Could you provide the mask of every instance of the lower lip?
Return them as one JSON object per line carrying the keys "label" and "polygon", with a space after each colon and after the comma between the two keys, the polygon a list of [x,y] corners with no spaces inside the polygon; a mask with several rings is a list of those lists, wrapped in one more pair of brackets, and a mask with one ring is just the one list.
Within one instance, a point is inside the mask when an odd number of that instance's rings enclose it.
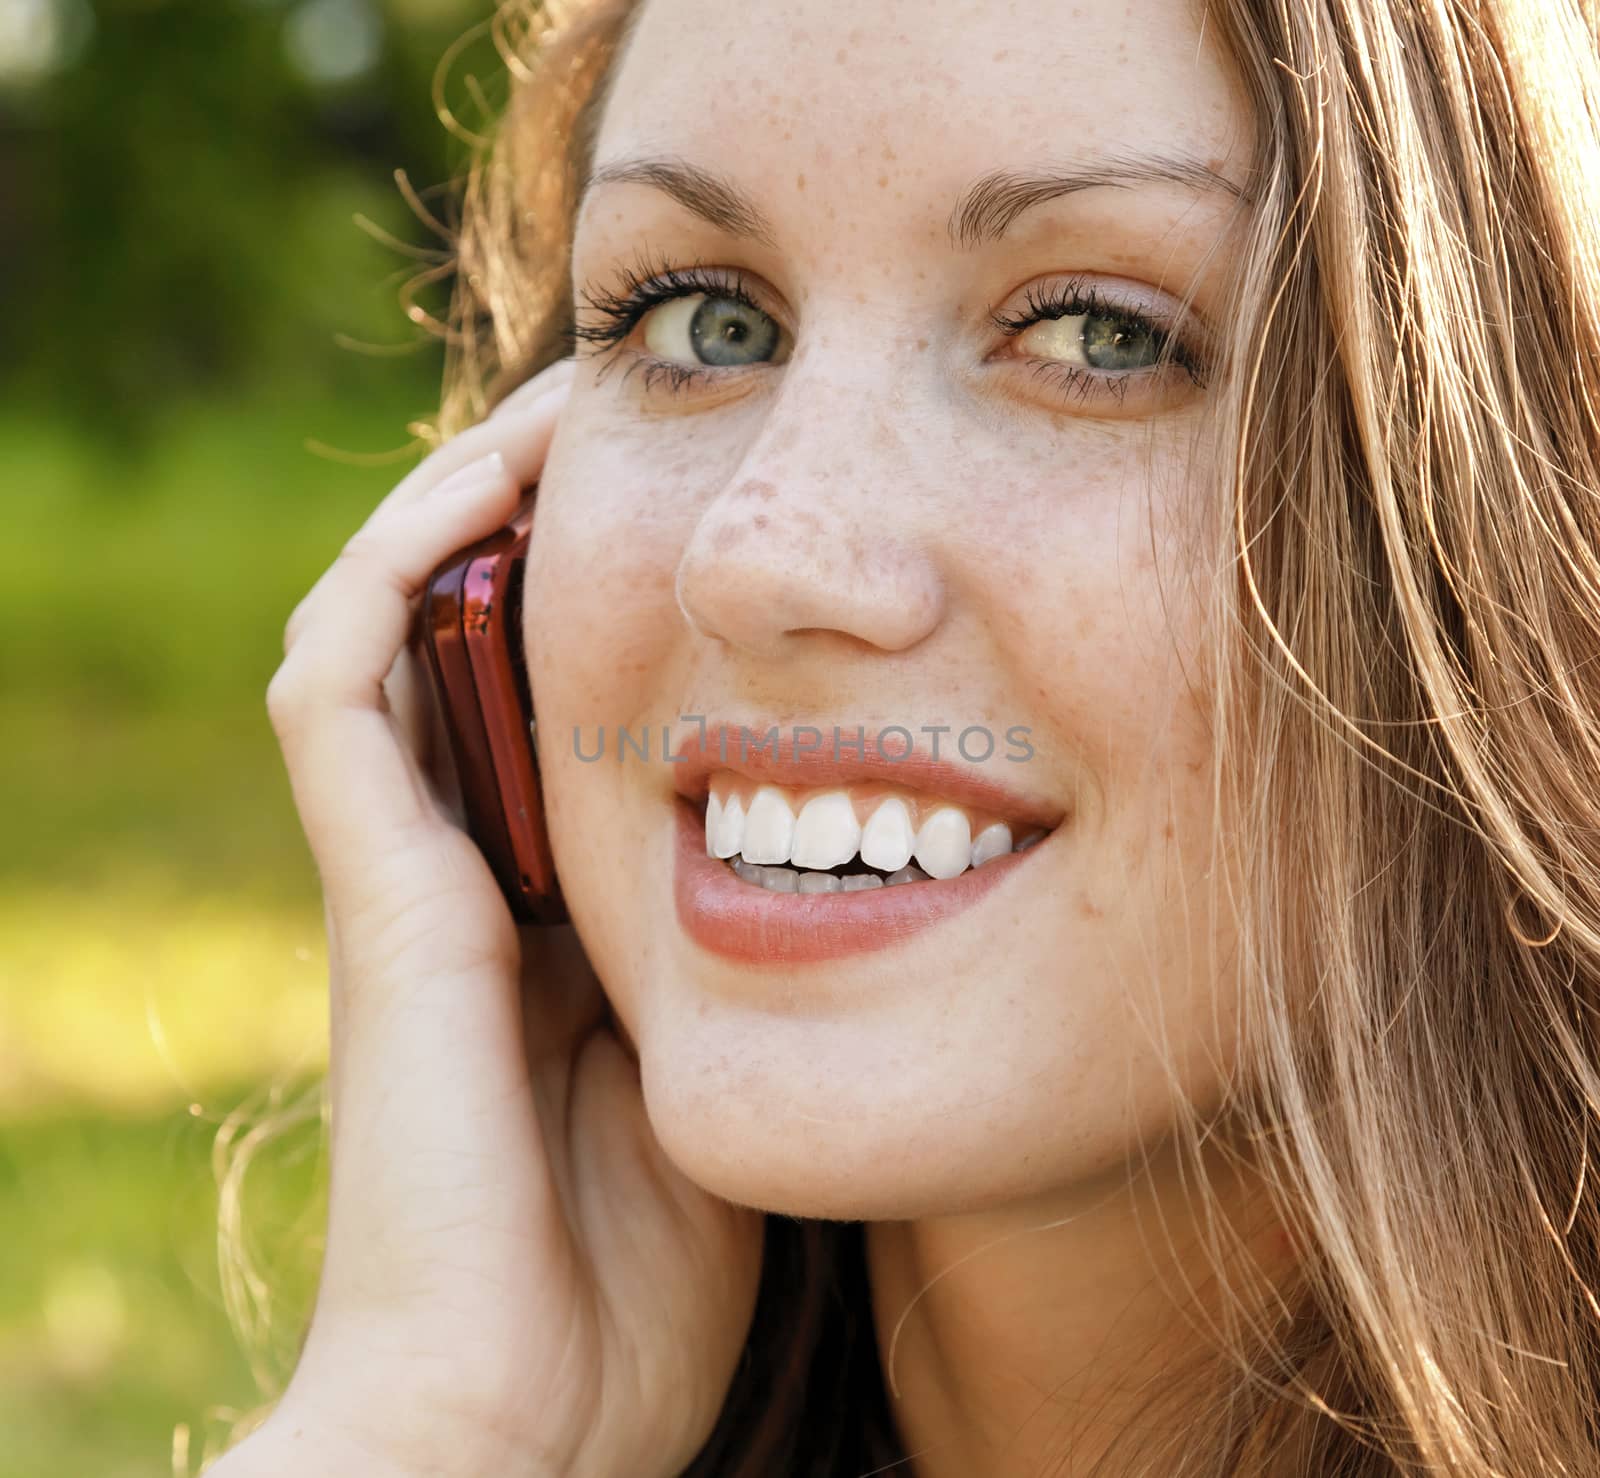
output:
{"label": "lower lip", "polygon": [[907,883],[848,893],[801,894],[771,892],[741,880],[723,860],[706,855],[703,810],[683,798],[676,800],[677,826],[674,891],[676,914],[687,935],[705,950],[743,964],[800,964],[886,948],[974,905],[1039,850],[1039,845],[1003,856],[950,880]]}

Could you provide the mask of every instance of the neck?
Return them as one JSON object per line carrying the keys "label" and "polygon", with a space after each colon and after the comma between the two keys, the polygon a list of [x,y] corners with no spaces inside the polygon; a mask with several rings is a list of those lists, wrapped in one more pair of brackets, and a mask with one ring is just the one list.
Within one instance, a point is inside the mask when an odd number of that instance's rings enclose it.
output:
{"label": "neck", "polygon": [[[1202,1333],[1228,1317],[1218,1267],[1248,1313],[1270,1320],[1293,1268],[1287,1239],[1256,1181],[1236,1167],[1206,1162],[1216,1194],[1214,1218],[1190,1205],[1173,1156],[1143,1167],[1001,1208],[909,1221],[869,1223],[864,1248],[888,1403],[915,1478],[964,1478],[977,1471],[994,1478],[1119,1472],[1115,1443],[1138,1430],[1141,1413],[1155,1417],[1157,1436],[1175,1414],[1164,1397],[1206,1403],[1230,1374],[1219,1347]],[[1148,1471],[1128,1449],[1129,1472]]]}

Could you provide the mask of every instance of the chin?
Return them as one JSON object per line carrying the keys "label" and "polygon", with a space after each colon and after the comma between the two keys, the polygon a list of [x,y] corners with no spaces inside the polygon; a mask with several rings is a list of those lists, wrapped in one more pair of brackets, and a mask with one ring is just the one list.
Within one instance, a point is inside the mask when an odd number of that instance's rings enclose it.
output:
{"label": "chin", "polygon": [[704,1190],[724,1200],[760,1211],[808,1219],[844,1221],[914,1220],[956,1209],[944,1197],[941,1183],[953,1167],[943,1167],[928,1178],[919,1177],[915,1169],[896,1162],[892,1145],[856,1144],[837,1156],[832,1138],[820,1143],[782,1132],[782,1126],[763,1125],[753,1133],[746,1124],[736,1132],[728,1122],[687,1122],[673,1118],[659,1119],[652,1108],[651,1120],[665,1152],[682,1174]]}
{"label": "chin", "polygon": [[[666,1155],[683,1175],[708,1192],[738,1205],[804,1218],[844,1220],[904,1220],[982,1210],[1036,1196],[1049,1187],[1095,1171],[1089,1160],[1119,1159],[1117,1131],[1107,1124],[1102,1156],[1084,1155],[1089,1143],[1081,1137],[1067,1148],[1068,1162],[1053,1157],[1037,1130],[968,1110],[964,1105],[1003,1096],[1006,1085],[952,1078],[950,1065],[907,1082],[908,1066],[935,1058],[905,1044],[886,1057],[882,1042],[862,1042],[859,1033],[832,1022],[835,1051],[828,1051],[828,1023],[812,1023],[806,1041],[784,1046],[770,1035],[765,1049],[748,1035],[714,1041],[703,1012],[660,1035],[646,1027],[640,1060],[643,1096],[650,1124]],[[1013,1104],[1021,1113],[1058,1112],[1039,1105]]]}

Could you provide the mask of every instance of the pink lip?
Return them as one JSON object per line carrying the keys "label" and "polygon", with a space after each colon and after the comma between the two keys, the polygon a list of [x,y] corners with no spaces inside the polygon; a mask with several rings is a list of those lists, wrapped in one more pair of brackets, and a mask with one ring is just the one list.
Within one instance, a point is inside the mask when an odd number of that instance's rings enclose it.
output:
{"label": "pink lip", "polygon": [[741,880],[724,861],[706,855],[703,808],[682,797],[675,804],[677,831],[673,896],[677,915],[686,933],[702,948],[732,961],[757,965],[809,963],[884,948],[971,907],[1044,846],[1043,842],[1023,852],[1008,854],[950,880],[904,884],[844,894],[785,894],[770,892]]}

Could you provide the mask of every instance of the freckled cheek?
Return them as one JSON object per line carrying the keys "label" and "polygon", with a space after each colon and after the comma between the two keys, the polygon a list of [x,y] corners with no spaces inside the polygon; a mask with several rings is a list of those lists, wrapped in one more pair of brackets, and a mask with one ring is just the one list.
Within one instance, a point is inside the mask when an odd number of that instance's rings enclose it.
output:
{"label": "freckled cheek", "polygon": [[674,596],[674,577],[683,535],[670,521],[645,514],[619,518],[613,511],[564,496],[536,513],[525,595],[524,627],[538,713],[569,733],[572,725],[616,725],[644,718],[658,722],[652,688],[683,625]]}
{"label": "freckled cheek", "polygon": [[1074,786],[1083,821],[1139,853],[1160,840],[1167,804],[1154,799],[1173,787],[1182,831],[1193,831],[1196,795],[1208,786],[1209,747],[1200,706],[1210,700],[1204,689],[1192,697],[1187,685],[1204,681],[1199,608],[1185,595],[1186,581],[1153,566],[1148,549],[1101,509],[1117,507],[1116,489],[1096,490],[1080,484],[1056,515],[1024,530],[1013,516],[1005,543],[1014,557],[996,564],[982,594],[994,659],[1014,677],[1016,694],[1039,727],[1035,747],[1056,752],[1061,780]]}
{"label": "freckled cheek", "polygon": [[997,659],[1023,680],[1020,695],[1032,711],[1100,770],[1113,757],[1146,748],[1164,713],[1172,708],[1177,653],[1171,633],[1148,620],[1139,591],[1120,579],[1110,550],[1102,560],[1098,548],[1058,546],[1039,555],[1025,579],[1010,578],[994,590],[990,627],[1001,649]]}
{"label": "freckled cheek", "polygon": [[[635,791],[663,791],[656,768],[615,764],[618,730],[641,734],[673,719],[679,699],[672,654],[684,628],[673,594],[677,533],[647,518],[599,518],[573,499],[553,500],[531,546],[523,615],[532,685],[541,732],[546,813],[568,904],[598,972],[628,1011],[628,982],[640,975],[632,962],[639,943],[630,920],[638,916],[640,880],[618,872],[617,857],[639,854],[659,842],[660,807],[647,811]],[[604,732],[605,762],[582,763],[579,751],[594,757]]]}
{"label": "freckled cheek", "polygon": [[[650,559],[638,545],[612,541],[608,547],[581,552],[551,543],[548,560],[530,569],[525,620],[531,661],[550,686],[552,698],[564,705],[585,694],[590,708],[604,708],[603,694],[618,700],[638,688],[641,679],[671,643],[675,626],[682,624],[673,597],[672,565]],[[619,715],[596,712],[587,722],[619,722]]]}

